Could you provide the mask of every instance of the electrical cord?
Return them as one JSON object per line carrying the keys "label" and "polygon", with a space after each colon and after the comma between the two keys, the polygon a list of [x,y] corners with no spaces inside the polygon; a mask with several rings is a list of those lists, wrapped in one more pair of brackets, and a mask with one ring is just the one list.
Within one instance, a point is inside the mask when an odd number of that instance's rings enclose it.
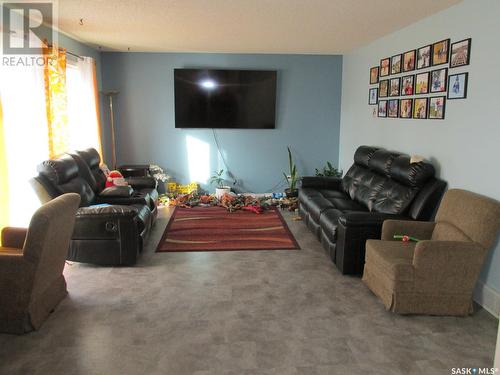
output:
{"label": "electrical cord", "polygon": [[[219,154],[222,160],[223,164],[226,169],[228,176],[232,178],[233,180],[233,186],[236,186],[238,184],[238,180],[235,175],[231,172],[227,162],[222,152],[218,136],[215,129],[213,127],[212,129],[213,137]],[[265,193],[270,193],[277,189],[282,188],[287,182],[283,177],[282,179],[272,187],[264,192]],[[255,194],[254,192],[250,191],[250,193]]]}

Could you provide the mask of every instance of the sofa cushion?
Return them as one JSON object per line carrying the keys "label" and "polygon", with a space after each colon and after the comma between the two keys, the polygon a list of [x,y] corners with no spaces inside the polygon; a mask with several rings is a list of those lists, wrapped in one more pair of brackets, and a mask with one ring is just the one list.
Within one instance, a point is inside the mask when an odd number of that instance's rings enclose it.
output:
{"label": "sofa cushion", "polygon": [[318,189],[312,188],[301,188],[299,191],[299,200],[302,201],[307,198],[312,197],[320,196],[322,195],[320,191]]}
{"label": "sofa cushion", "polygon": [[306,201],[302,202],[302,204],[311,217],[314,221],[319,222],[320,216],[322,212],[326,209],[330,208],[334,208],[333,204],[327,199],[322,196],[315,196],[317,197],[312,197]]}
{"label": "sofa cushion", "polygon": [[402,214],[406,212],[418,191],[418,189],[403,185],[388,179],[382,184],[377,186],[371,193],[369,199],[368,207],[371,212],[387,213],[392,214]]}
{"label": "sofa cushion", "polygon": [[392,162],[390,172],[391,178],[405,185],[413,187],[421,187],[434,176],[435,170],[432,164],[423,161],[415,163],[410,163],[410,157],[407,155],[398,155]]}
{"label": "sofa cushion", "polygon": [[380,149],[375,151],[369,161],[368,164],[369,169],[381,175],[389,177],[390,175],[392,163],[394,159],[397,155],[395,153],[388,151],[384,149]]}
{"label": "sofa cushion", "polygon": [[390,241],[372,240],[367,240],[366,244],[365,263],[370,263],[370,266],[374,266],[390,278],[394,280],[409,281],[413,280],[414,274],[413,263],[413,256],[416,244],[415,242]]}
{"label": "sofa cushion", "polygon": [[326,237],[332,242],[336,242],[337,235],[338,219],[342,212],[337,209],[327,209],[321,214],[319,223],[320,223],[321,230]]}
{"label": "sofa cushion", "polygon": [[334,198],[349,199],[349,196],[342,191],[334,190],[321,189],[319,192],[322,196],[328,199]]}
{"label": "sofa cushion", "polygon": [[361,167],[357,165],[353,165],[346,174],[343,179],[342,186],[351,199],[363,205],[367,208],[370,208],[370,199],[372,201],[374,192],[380,191],[383,185],[388,179],[387,177],[379,175],[366,168]]}
{"label": "sofa cushion", "polygon": [[359,146],[355,152],[354,157],[354,163],[367,168],[368,166],[369,161],[373,155],[376,150],[377,152],[378,148],[370,146]]}
{"label": "sofa cushion", "polygon": [[361,211],[365,212],[369,210],[364,206],[356,202],[349,199],[337,198],[332,198],[328,200],[333,204],[333,206],[336,208],[340,211],[344,212],[345,211]]}

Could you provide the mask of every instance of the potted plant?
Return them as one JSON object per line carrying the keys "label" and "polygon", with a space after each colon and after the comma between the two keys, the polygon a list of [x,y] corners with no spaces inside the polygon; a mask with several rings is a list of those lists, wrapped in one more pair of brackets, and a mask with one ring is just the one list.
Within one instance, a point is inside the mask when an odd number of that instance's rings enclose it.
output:
{"label": "potted plant", "polygon": [[332,166],[332,164],[328,161],[327,160],[326,166],[321,170],[317,168],[315,169],[316,173],[316,176],[321,177],[342,177],[343,172]]}
{"label": "potted plant", "polygon": [[297,171],[296,166],[293,161],[292,153],[291,152],[290,147],[287,147],[288,152],[289,166],[289,174],[283,173],[289,185],[289,188],[285,189],[285,193],[288,198],[295,197],[299,196],[298,195],[297,182],[298,182],[299,178]]}
{"label": "potted plant", "polygon": [[216,189],[215,194],[216,198],[220,200],[225,194],[230,193],[231,190],[229,186],[224,185],[224,179],[222,176],[224,172],[224,170],[222,169],[218,171],[214,171],[214,173],[210,178],[209,182],[212,184],[216,184]]}

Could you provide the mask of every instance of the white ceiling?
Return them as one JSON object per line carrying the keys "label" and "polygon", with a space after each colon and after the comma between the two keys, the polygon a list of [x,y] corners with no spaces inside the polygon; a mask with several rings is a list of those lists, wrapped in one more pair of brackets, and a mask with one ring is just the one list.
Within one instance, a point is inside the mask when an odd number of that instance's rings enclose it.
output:
{"label": "white ceiling", "polygon": [[[459,2],[461,0],[59,0],[59,30],[93,46],[101,46],[103,50],[158,52],[206,52],[335,54],[347,52]],[[83,25],[78,24],[83,18]]]}

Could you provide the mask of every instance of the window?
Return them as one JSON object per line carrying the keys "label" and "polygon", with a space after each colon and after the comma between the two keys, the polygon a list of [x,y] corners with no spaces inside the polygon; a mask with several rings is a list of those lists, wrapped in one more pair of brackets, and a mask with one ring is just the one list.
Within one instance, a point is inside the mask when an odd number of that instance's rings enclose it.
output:
{"label": "window", "polygon": [[77,150],[92,147],[100,151],[100,133],[97,108],[96,107],[96,96],[94,84],[94,60],[87,57],[72,59],[68,58],[66,72],[67,102],[68,122],[70,138],[70,149]]}

